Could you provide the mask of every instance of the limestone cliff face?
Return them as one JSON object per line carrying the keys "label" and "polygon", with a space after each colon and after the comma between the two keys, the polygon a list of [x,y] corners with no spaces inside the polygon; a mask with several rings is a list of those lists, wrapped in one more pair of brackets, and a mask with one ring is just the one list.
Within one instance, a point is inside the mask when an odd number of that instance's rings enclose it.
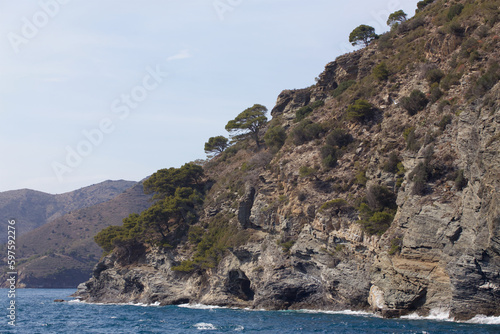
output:
{"label": "limestone cliff face", "polygon": [[[418,16],[364,49],[341,57],[326,66],[316,85],[307,89],[282,92],[272,112],[273,120],[269,127],[279,126],[286,130],[288,139],[278,152],[252,147],[242,148],[233,156],[218,156],[205,165],[206,173],[215,183],[208,193],[199,225],[207,230],[217,216],[236,227],[246,238],[230,245],[212,268],[199,266],[187,272],[171,270],[195,254],[196,245],[184,235],[173,248],[160,248],[147,245],[131,244],[116,250],[97,265],[92,279],[80,285],[77,295],[89,302],[134,302],[172,304],[192,302],[219,305],[273,309],[371,310],[387,316],[397,316],[412,312],[427,313],[433,309],[447,310],[454,319],[466,319],[478,314],[500,316],[500,99],[498,39],[500,24],[495,21],[482,25],[489,8],[463,12],[463,31],[457,32],[436,13],[446,12],[450,5],[439,0]],[[395,194],[397,208],[390,226],[369,230],[362,204],[375,210],[371,190],[379,186]],[[348,145],[336,147],[336,164],[325,166],[323,147],[329,145],[329,136],[340,127],[353,137]],[[308,124],[320,124],[322,129],[307,141],[298,135],[297,111],[317,101],[325,102],[311,107]],[[360,98],[369,101],[373,108],[370,120],[356,121],[349,117],[347,106]],[[428,102],[416,113],[406,111],[402,103],[415,89],[424,92]],[[382,62],[388,69],[387,77],[378,76],[374,70]],[[391,157],[398,156],[398,170],[388,167]],[[380,224],[372,215],[369,222]]]}

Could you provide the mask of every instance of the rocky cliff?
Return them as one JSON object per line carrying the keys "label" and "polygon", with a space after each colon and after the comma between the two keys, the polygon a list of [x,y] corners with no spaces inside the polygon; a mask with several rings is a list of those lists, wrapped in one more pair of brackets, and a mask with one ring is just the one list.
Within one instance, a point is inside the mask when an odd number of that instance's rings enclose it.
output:
{"label": "rocky cliff", "polygon": [[168,248],[137,240],[119,245],[95,267],[92,279],[80,285],[76,295],[89,302],[134,302],[172,304],[192,302],[217,305],[273,309],[371,310],[389,317],[415,312],[426,314],[435,309],[449,312],[454,319],[468,319],[477,314],[500,316],[500,136],[499,1],[436,1],[363,49],[340,57],[326,66],[316,85],[302,90],[287,90],[280,94],[266,132],[282,130],[287,138],[282,142],[266,135],[267,148],[259,149],[249,142],[240,142],[204,165],[208,188],[198,222],[170,234]]}

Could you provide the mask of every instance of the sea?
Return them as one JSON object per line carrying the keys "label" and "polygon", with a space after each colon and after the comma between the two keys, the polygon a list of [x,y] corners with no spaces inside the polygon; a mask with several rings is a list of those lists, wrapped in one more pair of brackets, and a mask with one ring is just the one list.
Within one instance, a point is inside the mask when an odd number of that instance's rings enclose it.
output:
{"label": "sea", "polygon": [[[425,319],[414,314],[401,319],[384,319],[369,313],[348,311],[340,312],[320,312],[308,310],[296,311],[268,311],[225,308],[201,305],[187,305],[171,306],[122,304],[118,305],[90,304],[78,301],[69,296],[76,290],[60,289],[17,289],[14,296],[6,289],[0,289],[0,312],[4,312],[0,325],[0,333],[67,333],[74,334],[87,333],[112,334],[125,333],[276,333],[282,334],[293,333],[470,333],[500,333],[500,317],[490,317],[478,316],[467,322],[455,322],[450,320],[446,312],[437,310]],[[61,298],[66,302],[53,302]]]}

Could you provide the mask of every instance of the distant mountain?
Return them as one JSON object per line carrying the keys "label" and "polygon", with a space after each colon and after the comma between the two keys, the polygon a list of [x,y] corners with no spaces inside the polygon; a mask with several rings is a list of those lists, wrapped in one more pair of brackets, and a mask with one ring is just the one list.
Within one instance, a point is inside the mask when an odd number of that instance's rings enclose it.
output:
{"label": "distant mountain", "polygon": [[[26,233],[17,239],[16,246],[17,269],[19,273],[18,286],[34,288],[40,287],[49,288],[73,288],[90,277],[92,269],[102,255],[102,250],[94,242],[93,238],[96,233],[108,226],[122,224],[122,219],[133,213],[139,213],[151,205],[151,196],[144,194],[142,184],[139,183],[112,199],[92,206],[88,205],[113,193],[118,194],[121,187],[126,185],[128,181],[120,181],[114,186],[116,182],[106,181],[107,187],[92,186],[70,193],[56,196],[56,203],[65,203],[60,206],[66,209],[77,207],[76,202],[80,201],[88,206],[79,210],[73,211],[33,230]],[[54,202],[42,202],[43,193],[23,192],[31,195],[32,202],[26,197],[25,201],[17,204],[21,218],[17,218],[19,227],[26,224],[25,217],[34,217],[33,211],[30,206],[36,198],[37,202],[36,208],[39,213],[44,212],[42,203],[49,205]],[[51,208],[47,207],[46,212],[56,212]]]}
{"label": "distant mountain", "polygon": [[[17,236],[22,235],[70,212],[105,202],[117,196],[126,190],[134,186],[138,182],[121,180],[117,181],[108,181],[86,187],[70,192],[55,195],[27,189],[0,192],[0,226],[6,227],[9,219],[15,218],[17,222],[16,227]],[[1,244],[7,240],[5,232],[0,238]]]}

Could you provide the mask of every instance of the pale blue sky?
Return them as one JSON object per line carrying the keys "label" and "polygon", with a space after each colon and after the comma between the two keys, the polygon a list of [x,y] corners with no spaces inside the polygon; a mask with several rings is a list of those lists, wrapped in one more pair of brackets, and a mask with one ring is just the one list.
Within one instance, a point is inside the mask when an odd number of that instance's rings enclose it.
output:
{"label": "pale blue sky", "polygon": [[118,0],[68,0],[14,1],[0,0],[0,154],[0,191],[27,188],[53,193],[65,192],[109,179],[139,180],[162,168],[177,167],[186,162],[205,157],[203,146],[210,136],[227,135],[224,125],[243,110],[257,102],[272,109],[279,93],[285,89],[303,88],[311,85],[327,63],[349,50],[348,35],[358,24],[371,24],[380,33],[387,29],[384,23],[389,13],[401,9],[413,16],[417,1],[397,0],[384,1],[280,0],[149,0],[138,1]]}

